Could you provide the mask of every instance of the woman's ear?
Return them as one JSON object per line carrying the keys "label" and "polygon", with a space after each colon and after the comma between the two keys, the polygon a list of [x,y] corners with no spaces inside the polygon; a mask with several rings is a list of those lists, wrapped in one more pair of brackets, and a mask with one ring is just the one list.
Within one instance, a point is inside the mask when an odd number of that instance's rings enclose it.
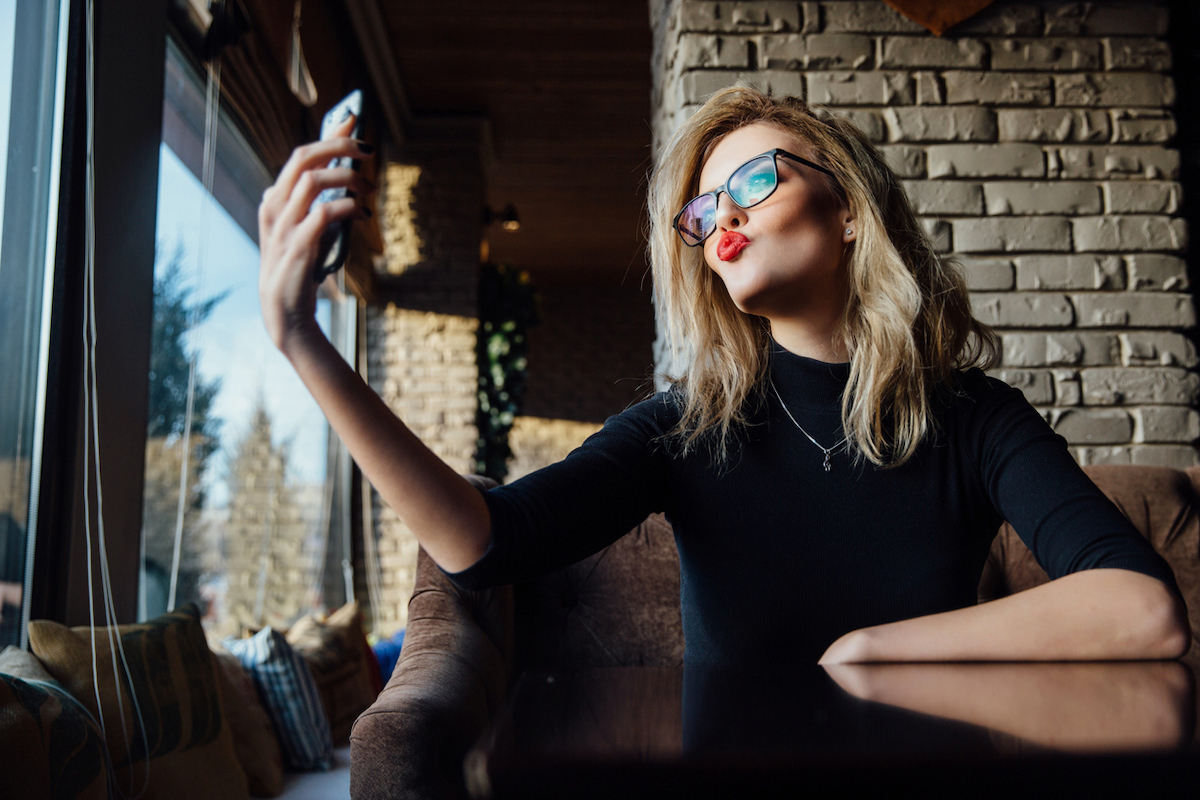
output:
{"label": "woman's ear", "polygon": [[857,234],[857,230],[855,220],[848,212],[844,217],[843,222],[843,230],[842,232],[844,245],[855,241]]}

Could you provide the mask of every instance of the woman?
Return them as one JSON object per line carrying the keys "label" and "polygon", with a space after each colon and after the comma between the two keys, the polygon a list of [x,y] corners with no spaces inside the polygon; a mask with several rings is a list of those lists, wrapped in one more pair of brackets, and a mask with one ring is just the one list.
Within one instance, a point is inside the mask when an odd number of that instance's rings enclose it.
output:
{"label": "woman", "polygon": [[[1180,656],[1190,645],[1186,614],[1169,568],[1072,461],[1066,447],[1018,392],[970,367],[994,363],[997,338],[971,316],[964,281],[931,250],[893,173],[862,135],[846,121],[817,119],[799,99],[773,100],[752,89],[734,88],[715,94],[676,134],[655,171],[650,195],[651,253],[659,312],[680,349],[671,363],[682,365],[671,390],[624,411],[561,463],[491,492],[479,493],[423,446],[339,357],[313,321],[312,265],[320,232],[332,221],[363,215],[351,199],[309,210],[321,189],[344,185],[364,195],[371,187],[350,171],[321,169],[334,156],[367,154],[352,140],[338,139],[298,148],[259,210],[262,250],[261,297],[266,325],[382,497],[403,517],[432,558],[463,587],[512,582],[574,562],[613,541],[653,511],[666,511],[675,528],[682,570],[681,592],[687,664],[714,664],[921,660],[1166,658]],[[1033,590],[977,607],[974,592],[992,537],[1003,519],[1010,520],[1055,581]]]}

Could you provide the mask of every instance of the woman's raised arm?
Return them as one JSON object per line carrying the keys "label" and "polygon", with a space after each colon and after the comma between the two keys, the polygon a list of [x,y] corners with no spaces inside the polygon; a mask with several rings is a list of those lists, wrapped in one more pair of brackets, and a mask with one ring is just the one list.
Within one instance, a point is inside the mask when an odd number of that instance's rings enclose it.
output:
{"label": "woman's raised arm", "polygon": [[482,496],[419,440],[341,357],[315,322],[317,283],[313,280],[320,233],[337,221],[368,216],[354,198],[345,198],[311,208],[318,194],[326,188],[346,187],[361,196],[374,189],[364,177],[349,169],[329,169],[325,167],[335,156],[361,158],[370,154],[370,147],[346,137],[354,122],[352,117],[344,123],[337,137],[296,148],[274,185],[265,192],[259,211],[261,262],[259,290],[264,322],[273,342],[286,356],[367,478],[413,532],[430,556],[447,571],[458,572],[481,558],[490,541],[490,517]]}

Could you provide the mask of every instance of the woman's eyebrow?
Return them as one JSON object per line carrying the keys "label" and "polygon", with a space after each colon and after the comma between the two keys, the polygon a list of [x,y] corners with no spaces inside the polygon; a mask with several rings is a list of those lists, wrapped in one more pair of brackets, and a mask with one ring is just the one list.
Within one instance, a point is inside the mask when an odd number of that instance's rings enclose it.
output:
{"label": "woman's eyebrow", "polygon": [[707,193],[722,187],[726,184],[731,176],[739,169],[747,164],[755,158],[751,158],[746,161],[739,164],[732,169],[727,177],[721,183],[706,190],[697,192],[696,196]]}

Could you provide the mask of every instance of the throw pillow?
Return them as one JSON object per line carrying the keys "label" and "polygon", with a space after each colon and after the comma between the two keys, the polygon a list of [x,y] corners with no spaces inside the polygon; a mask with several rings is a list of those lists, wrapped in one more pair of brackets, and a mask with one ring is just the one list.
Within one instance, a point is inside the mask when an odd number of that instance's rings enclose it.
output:
{"label": "throw pillow", "polygon": [[339,745],[348,742],[351,729],[357,717],[373,703],[378,694],[378,665],[368,656],[370,652],[357,602],[350,602],[323,620],[306,614],[287,631],[286,638],[295,650],[303,656],[310,666],[330,725],[332,740]]}
{"label": "throw pillow", "polygon": [[378,640],[373,647],[373,651],[378,660],[382,677],[385,682],[391,679],[402,648],[406,629],[402,628],[393,634],[391,638]]}
{"label": "throw pillow", "polygon": [[227,639],[223,644],[238,660],[251,676],[263,704],[273,724],[287,768],[297,770],[327,770],[332,764],[332,743],[327,719],[310,669],[304,658],[294,651],[282,633],[268,627],[248,639]]}
{"label": "throw pillow", "polygon": [[6,766],[0,773],[0,798],[66,797],[99,800],[107,799],[109,774],[103,736],[96,722],[83,706],[48,674],[33,655],[11,646],[0,655],[0,753],[4,754]]}
{"label": "throw pillow", "polygon": [[[110,629],[96,628],[94,640],[97,677],[93,677],[92,635],[89,627],[70,628],[46,620],[30,622],[29,639],[34,653],[56,679],[102,721],[117,790],[126,795],[141,795],[144,800],[192,798],[248,798],[247,781],[234,753],[230,728],[222,713],[215,663],[206,641],[197,607],[190,605],[141,624],[124,625],[111,630],[113,642],[120,640],[128,668],[128,678],[110,639]],[[114,659],[119,669],[114,675]],[[97,708],[97,693],[102,707]]]}
{"label": "throw pillow", "polygon": [[247,777],[250,794],[257,797],[275,797],[283,791],[284,769],[282,752],[272,724],[258,697],[253,681],[235,656],[222,648],[214,650],[218,667],[218,677],[222,698],[222,707],[226,714],[232,731],[235,750],[239,761]]}

